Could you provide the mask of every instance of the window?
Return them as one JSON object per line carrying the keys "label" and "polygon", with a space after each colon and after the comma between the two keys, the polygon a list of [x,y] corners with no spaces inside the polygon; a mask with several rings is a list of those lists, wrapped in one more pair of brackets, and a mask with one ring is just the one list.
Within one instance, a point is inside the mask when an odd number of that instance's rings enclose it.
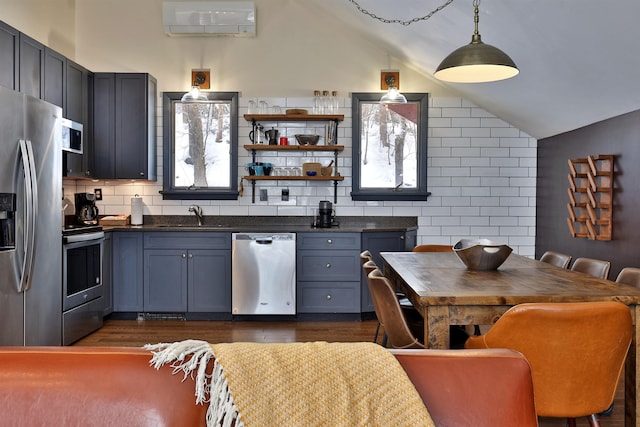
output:
{"label": "window", "polygon": [[202,92],[209,100],[205,102],[181,102],[183,92],[164,92],[163,97],[163,155],[164,163],[162,199],[214,199],[226,200],[238,198],[237,155],[238,92]]}
{"label": "window", "polygon": [[426,200],[430,194],[427,190],[427,140],[428,118],[428,93],[414,93],[404,94],[409,102],[405,104],[383,104],[379,103],[380,93],[352,93],[352,148],[353,163],[352,200],[378,200],[383,201],[400,200]]}

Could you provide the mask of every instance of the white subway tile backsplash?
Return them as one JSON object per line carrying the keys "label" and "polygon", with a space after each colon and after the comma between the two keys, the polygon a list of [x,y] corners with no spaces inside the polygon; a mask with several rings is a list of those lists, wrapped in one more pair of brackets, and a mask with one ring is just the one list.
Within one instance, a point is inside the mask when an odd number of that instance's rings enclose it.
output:
{"label": "white subway tile backsplash", "polygon": [[[338,184],[336,211],[338,216],[418,216],[418,243],[439,243],[452,244],[463,238],[489,238],[505,240],[519,253],[530,256],[534,253],[535,215],[536,140],[467,100],[453,97],[433,97],[429,98],[428,165],[428,190],[433,193],[426,202],[356,202],[350,198],[352,166],[351,98],[340,97],[341,112],[346,118],[338,127],[340,142],[346,149],[339,155],[337,168],[346,179]],[[262,181],[256,184],[256,191],[267,189],[269,197],[267,202],[251,203],[251,183],[244,182],[244,196],[237,200],[211,201],[185,201],[163,200],[162,195],[162,105],[157,108],[158,120],[158,182],[99,182],[65,181],[65,197],[72,201],[74,192],[92,191],[102,187],[104,200],[97,203],[102,214],[130,213],[130,198],[137,194],[143,197],[144,215],[188,215],[188,206],[193,203],[201,206],[207,215],[229,215],[312,216],[320,200],[333,200],[333,184],[301,181]],[[325,164],[334,158],[332,154],[268,153],[260,153],[261,159],[283,167],[299,167],[303,161],[316,161]],[[248,136],[251,126],[241,117],[239,121],[239,177],[245,174],[244,165],[252,161],[251,156],[242,146],[249,143]],[[293,139],[293,134],[309,131],[324,135],[324,127],[315,123],[273,123],[283,134]],[[312,109],[312,98],[262,98],[272,106]],[[290,202],[282,202],[279,197],[283,188],[290,189]],[[240,115],[246,112],[248,98],[240,97]]]}

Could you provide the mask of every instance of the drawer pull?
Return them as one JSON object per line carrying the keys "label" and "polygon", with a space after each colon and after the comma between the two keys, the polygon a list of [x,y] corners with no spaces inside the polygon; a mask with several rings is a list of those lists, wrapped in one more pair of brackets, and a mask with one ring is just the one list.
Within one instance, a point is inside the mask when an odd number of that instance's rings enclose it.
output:
{"label": "drawer pull", "polygon": [[332,298],[332,297],[329,293],[326,297],[327,300],[331,300]]}
{"label": "drawer pull", "polygon": [[333,243],[332,239],[327,239],[327,244],[332,244]]}
{"label": "drawer pull", "polygon": [[331,268],[331,264],[329,263],[327,263],[326,266],[327,270],[329,268]]}

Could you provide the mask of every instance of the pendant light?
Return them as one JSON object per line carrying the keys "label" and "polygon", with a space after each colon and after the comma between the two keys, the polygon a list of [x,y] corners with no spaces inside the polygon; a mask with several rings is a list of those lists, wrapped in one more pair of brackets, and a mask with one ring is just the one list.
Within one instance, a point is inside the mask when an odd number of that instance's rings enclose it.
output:
{"label": "pendant light", "polygon": [[189,92],[185,93],[181,98],[181,102],[185,103],[192,102],[205,102],[209,100],[200,90],[199,86],[194,85]]}
{"label": "pendant light", "polygon": [[475,29],[470,44],[457,49],[447,56],[439,65],[434,75],[438,80],[457,83],[476,83],[498,81],[516,76],[519,71],[513,60],[507,54],[495,47],[482,42],[478,29],[480,0],[473,0]]}

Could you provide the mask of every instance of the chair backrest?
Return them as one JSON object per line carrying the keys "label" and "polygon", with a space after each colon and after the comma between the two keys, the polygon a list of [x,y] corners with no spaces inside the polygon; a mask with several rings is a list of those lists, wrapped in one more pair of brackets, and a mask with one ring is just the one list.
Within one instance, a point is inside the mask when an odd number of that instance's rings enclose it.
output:
{"label": "chair backrest", "polygon": [[463,350],[390,350],[396,357],[407,373],[424,402],[436,426],[511,427],[534,427],[539,425],[535,409],[533,385],[530,365],[524,356],[516,351],[503,349]]}
{"label": "chair backrest", "polygon": [[571,255],[567,255],[562,253],[551,251],[547,251],[541,256],[540,261],[562,268],[567,269],[571,261],[572,257]]}
{"label": "chair backrest", "polygon": [[621,270],[616,279],[616,282],[631,285],[640,288],[640,268],[626,267]]}
{"label": "chair backrest", "polygon": [[589,275],[603,279],[607,279],[609,272],[611,263],[607,261],[581,257],[576,259],[573,264],[571,270],[589,274]]}
{"label": "chair backrest", "polygon": [[632,319],[629,308],[620,302],[581,302],[577,303],[533,303],[514,306],[503,315],[485,335],[469,338],[465,344],[465,348],[506,348],[518,351],[525,355],[532,367],[536,406],[539,416],[574,418],[596,414],[608,408],[613,401],[616,389],[633,333]]}
{"label": "chair backrest", "polygon": [[453,246],[449,245],[431,244],[427,244],[423,245],[420,245],[416,246],[411,250],[414,252],[452,252],[453,250]]}
{"label": "chair backrest", "polygon": [[373,259],[373,257],[369,250],[366,250],[360,253],[360,257],[361,265],[368,261],[372,261]]}
{"label": "chair backrest", "polygon": [[372,297],[376,314],[387,335],[389,344],[391,348],[425,348],[415,337],[411,331],[407,323],[398,300],[394,289],[390,281],[377,268],[367,275],[367,281],[370,293]]}

